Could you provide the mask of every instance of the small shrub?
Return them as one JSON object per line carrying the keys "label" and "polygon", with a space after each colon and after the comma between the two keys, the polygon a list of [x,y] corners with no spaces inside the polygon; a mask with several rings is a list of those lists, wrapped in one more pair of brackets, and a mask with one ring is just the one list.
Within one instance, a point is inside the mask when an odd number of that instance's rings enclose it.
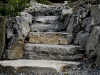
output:
{"label": "small shrub", "polygon": [[37,0],[38,2],[43,4],[50,5],[51,5],[51,2],[48,0]]}
{"label": "small shrub", "polygon": [[78,0],[76,0],[65,0],[67,1],[74,2]]}

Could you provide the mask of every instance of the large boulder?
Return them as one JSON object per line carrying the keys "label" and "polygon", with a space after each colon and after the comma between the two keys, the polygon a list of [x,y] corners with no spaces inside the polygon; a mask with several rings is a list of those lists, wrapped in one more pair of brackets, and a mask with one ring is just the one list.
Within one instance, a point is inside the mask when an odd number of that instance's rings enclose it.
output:
{"label": "large boulder", "polygon": [[6,19],[2,17],[0,17],[0,59],[2,59],[2,55],[4,50],[5,44],[5,35],[6,29],[5,31],[6,27]]}
{"label": "large boulder", "polygon": [[21,59],[23,57],[24,51],[24,47],[23,49],[24,44],[24,40],[30,30],[29,23],[30,22],[22,17],[11,17],[13,18],[8,18],[7,21],[7,29],[6,27],[7,39],[6,37],[7,41],[5,51],[3,57],[5,59]]}
{"label": "large boulder", "polygon": [[[87,55],[91,57],[92,55],[93,57],[93,53],[94,54],[98,52],[98,48],[100,47],[99,43],[100,45],[100,27],[99,26],[95,26],[93,29],[92,33],[91,33],[86,45],[86,51]],[[97,55],[98,54],[96,54],[96,55]]]}

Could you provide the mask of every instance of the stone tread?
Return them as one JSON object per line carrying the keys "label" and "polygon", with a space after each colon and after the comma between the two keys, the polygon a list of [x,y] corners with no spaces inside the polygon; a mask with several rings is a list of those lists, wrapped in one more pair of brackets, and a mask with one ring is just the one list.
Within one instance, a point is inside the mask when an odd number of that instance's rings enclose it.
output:
{"label": "stone tread", "polygon": [[58,20],[58,16],[39,16],[35,17],[35,19],[36,22],[49,23],[54,23]]}
{"label": "stone tread", "polygon": [[9,66],[15,68],[16,69],[22,67],[28,67],[26,68],[31,67],[37,67],[48,68],[52,68],[59,72],[61,71],[64,66],[76,66],[80,64],[80,62],[76,62],[66,61],[60,61],[46,60],[3,60],[5,61],[0,61],[0,66],[4,66],[5,67]]}

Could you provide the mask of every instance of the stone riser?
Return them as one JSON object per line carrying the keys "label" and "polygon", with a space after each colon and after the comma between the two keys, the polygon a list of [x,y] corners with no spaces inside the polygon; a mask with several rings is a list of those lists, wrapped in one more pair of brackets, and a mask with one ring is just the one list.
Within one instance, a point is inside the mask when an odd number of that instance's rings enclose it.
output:
{"label": "stone riser", "polygon": [[57,31],[58,32],[65,29],[66,26],[64,25],[60,25],[56,23],[57,24],[47,24],[39,23],[35,23],[31,25],[31,31],[34,32],[51,32],[49,31],[56,32]]}
{"label": "stone riser", "polygon": [[25,54],[23,58],[23,59],[27,59],[36,60],[42,60],[40,59],[44,60],[42,59],[47,60],[56,60],[69,61],[78,61],[83,59],[83,54],[71,55],[61,56],[63,55],[52,55],[48,54],[50,55],[45,54],[41,54],[40,52],[40,54],[38,53],[37,55],[31,54],[27,54],[29,55]]}
{"label": "stone riser", "polygon": [[26,44],[24,50],[25,48],[25,53],[23,58],[26,59],[41,59],[56,60],[75,60],[82,59],[83,58],[82,49],[80,46],[68,45],[47,45],[43,44],[45,45],[41,44]]}
{"label": "stone riser", "polygon": [[57,45],[61,45],[68,44],[68,40],[71,39],[72,35],[72,34],[67,33],[55,32],[31,32],[29,35],[29,43],[38,44],[48,44]]}
{"label": "stone riser", "polygon": [[54,23],[58,20],[58,16],[37,16],[36,18],[35,16],[35,21],[41,23]]}
{"label": "stone riser", "polygon": [[53,8],[49,9],[51,8],[46,9],[44,8],[43,10],[43,7],[40,11],[30,12],[33,16],[59,16],[61,11],[62,10],[55,10],[55,8],[51,9]]}

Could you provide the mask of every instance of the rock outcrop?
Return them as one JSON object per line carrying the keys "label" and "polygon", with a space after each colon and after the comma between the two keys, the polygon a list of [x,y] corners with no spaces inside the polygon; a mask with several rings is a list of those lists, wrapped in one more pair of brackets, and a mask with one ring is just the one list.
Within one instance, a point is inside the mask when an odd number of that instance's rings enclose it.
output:
{"label": "rock outcrop", "polygon": [[6,31],[6,18],[4,17],[0,17],[0,59],[1,61],[2,57],[5,47],[5,37],[6,33],[5,35]]}

